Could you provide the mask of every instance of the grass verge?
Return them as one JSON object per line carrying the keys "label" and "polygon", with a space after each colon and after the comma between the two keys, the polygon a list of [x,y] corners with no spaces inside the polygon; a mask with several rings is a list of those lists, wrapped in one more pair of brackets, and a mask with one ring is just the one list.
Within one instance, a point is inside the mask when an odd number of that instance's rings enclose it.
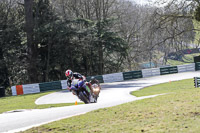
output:
{"label": "grass verge", "polygon": [[170,82],[161,84],[148,87],[142,89],[137,91],[132,92],[131,94],[138,97],[151,95],[160,94],[169,93],[174,92],[179,93],[179,91],[181,91],[194,88],[194,82],[192,80],[194,79],[188,79],[190,80],[185,80]]}
{"label": "grass verge", "polygon": [[[20,109],[41,109],[54,107],[58,107],[65,106],[74,105],[74,103],[70,103],[56,104],[37,105],[35,104],[35,100],[40,97],[54,92],[56,91],[51,91],[49,92],[40,93],[36,94],[24,95],[12,96],[0,98],[0,113],[2,113],[8,111]],[[80,104],[79,102],[78,104]]]}
{"label": "grass verge", "polygon": [[181,65],[194,63],[194,58],[193,60],[194,56],[199,56],[199,53],[195,53],[193,54],[185,54],[183,58],[183,61],[174,60],[168,59],[167,64],[172,66]]}
{"label": "grass verge", "polygon": [[[114,133],[118,132],[139,133],[143,132],[154,133],[175,133],[179,132],[184,133],[195,133],[200,131],[200,101],[199,103],[200,95],[200,88],[193,88],[193,81],[191,78],[190,80],[186,80],[162,84],[146,88],[137,92],[137,95],[141,96],[149,94],[150,95],[160,93],[169,93],[166,95],[158,96],[154,98],[145,99],[128,103],[110,108],[106,108],[98,110],[93,111],[83,115],[77,116],[62,120],[50,123],[39,127],[35,127],[29,130],[25,131],[25,133],[30,133],[39,132],[46,133],[53,132],[51,133],[67,132],[74,133],[79,132],[83,133],[104,132]],[[152,89],[153,93],[150,91]]]}

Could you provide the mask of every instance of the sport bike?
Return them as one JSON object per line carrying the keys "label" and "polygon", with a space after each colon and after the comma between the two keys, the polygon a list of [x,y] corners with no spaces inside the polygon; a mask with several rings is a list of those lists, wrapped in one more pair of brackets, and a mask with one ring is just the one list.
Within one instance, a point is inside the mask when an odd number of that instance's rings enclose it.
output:
{"label": "sport bike", "polygon": [[[81,80],[75,79],[73,79],[72,82],[71,86],[77,88],[72,90],[71,90],[74,95],[75,95],[82,101],[86,104],[91,103],[96,103],[99,96],[99,95],[101,88],[100,83],[99,85],[98,80],[94,79],[98,82],[89,81],[91,82],[85,82]],[[80,87],[77,86],[82,86]]]}

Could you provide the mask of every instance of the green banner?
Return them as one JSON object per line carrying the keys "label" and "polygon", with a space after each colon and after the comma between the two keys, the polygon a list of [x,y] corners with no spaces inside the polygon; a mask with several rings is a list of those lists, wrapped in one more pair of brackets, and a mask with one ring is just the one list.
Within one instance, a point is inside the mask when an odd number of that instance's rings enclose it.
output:
{"label": "green banner", "polygon": [[200,62],[196,62],[195,65],[195,69],[196,71],[200,70]]}
{"label": "green banner", "polygon": [[142,71],[140,70],[138,71],[133,71],[127,72],[123,72],[123,76],[124,80],[135,79],[144,77],[142,75]]}
{"label": "green banner", "polygon": [[160,75],[164,75],[169,74],[178,73],[178,69],[177,66],[171,66],[173,67],[168,67],[160,68]]}
{"label": "green banner", "polygon": [[59,81],[52,81],[54,82],[49,82],[39,83],[40,91],[46,91],[53,90],[57,90],[62,89],[61,82]]}
{"label": "green banner", "polygon": [[95,79],[97,79],[100,83],[104,83],[103,76],[102,75],[99,75],[95,76],[90,76],[86,77],[86,80],[89,82],[91,78],[91,77],[95,77]]}

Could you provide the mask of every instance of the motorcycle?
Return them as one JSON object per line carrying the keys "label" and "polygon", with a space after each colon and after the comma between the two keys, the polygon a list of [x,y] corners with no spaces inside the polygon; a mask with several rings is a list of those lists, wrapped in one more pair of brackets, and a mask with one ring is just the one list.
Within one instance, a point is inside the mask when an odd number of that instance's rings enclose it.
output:
{"label": "motorcycle", "polygon": [[[91,103],[96,103],[99,96],[100,91],[101,87],[100,84],[90,82],[86,82],[78,80],[79,79],[74,79],[72,82],[71,86],[76,88],[77,89],[73,89],[72,92],[75,95],[82,101],[86,104]],[[82,87],[77,87],[80,86]]]}
{"label": "motorcycle", "polygon": [[94,97],[96,100],[97,102],[97,98],[98,99],[101,88],[100,84],[96,83],[92,84],[91,84],[93,91]]}

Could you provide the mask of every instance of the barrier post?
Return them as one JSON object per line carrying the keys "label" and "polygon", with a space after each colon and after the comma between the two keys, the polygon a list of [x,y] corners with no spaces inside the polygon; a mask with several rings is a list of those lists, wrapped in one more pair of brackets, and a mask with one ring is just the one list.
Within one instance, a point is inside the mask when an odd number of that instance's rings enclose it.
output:
{"label": "barrier post", "polygon": [[197,88],[197,77],[194,77],[195,88]]}

